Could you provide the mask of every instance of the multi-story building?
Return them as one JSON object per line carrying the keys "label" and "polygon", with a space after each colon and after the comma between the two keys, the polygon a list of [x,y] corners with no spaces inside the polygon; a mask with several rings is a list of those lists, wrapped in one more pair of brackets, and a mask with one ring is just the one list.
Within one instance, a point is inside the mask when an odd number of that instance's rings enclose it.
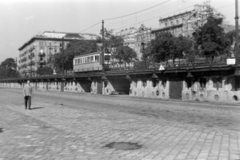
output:
{"label": "multi-story building", "polygon": [[149,42],[156,37],[154,36],[156,35],[152,34],[152,29],[150,28],[145,27],[143,23],[136,32],[135,37],[136,41],[135,42],[135,50],[137,54],[139,61],[142,57],[142,49],[144,49]]}
{"label": "multi-story building", "polygon": [[96,40],[98,36],[94,34],[80,33],[54,32],[56,31],[46,31],[41,34],[39,34],[33,37],[19,48],[19,53],[18,68],[22,76],[23,75],[35,75],[35,73],[38,67],[42,67],[48,65],[49,67],[49,58],[56,53],[60,53],[62,47],[66,48],[67,45],[70,41],[75,40]]}
{"label": "multi-story building", "polygon": [[116,33],[116,36],[120,36],[122,37],[124,41],[124,45],[128,46],[133,49],[135,50],[135,40],[136,42],[135,36],[136,28],[132,27],[124,29],[119,32]]}
{"label": "multi-story building", "polygon": [[204,5],[197,4],[193,10],[184,12],[185,13],[179,13],[179,14],[164,18],[160,18],[159,23],[159,28],[152,31],[154,34],[158,34],[164,32],[171,32],[173,35],[178,36],[181,34],[181,35],[186,36],[192,36],[192,35],[196,28],[204,24],[207,20],[207,17],[206,8],[210,5],[206,4],[202,4]]}

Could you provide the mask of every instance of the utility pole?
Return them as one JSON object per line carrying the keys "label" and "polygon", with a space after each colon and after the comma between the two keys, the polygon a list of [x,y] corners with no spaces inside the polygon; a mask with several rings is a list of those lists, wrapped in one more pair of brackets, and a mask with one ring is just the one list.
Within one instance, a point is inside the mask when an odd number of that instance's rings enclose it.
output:
{"label": "utility pole", "polygon": [[238,21],[239,17],[238,16],[238,0],[235,0],[235,8],[236,6],[235,10],[236,14],[235,12],[235,28],[236,34],[235,32],[236,36],[235,34],[236,38],[235,53],[236,65],[239,65],[239,52],[238,54],[239,50],[239,46],[238,35],[239,37],[238,28],[239,28],[238,25],[239,27]]}
{"label": "utility pole", "polygon": [[235,73],[234,73],[236,77],[235,78],[235,87],[234,87],[236,91],[238,90],[239,86],[239,80],[238,76],[240,76],[239,59],[240,61],[239,56],[239,46],[238,35],[239,37],[238,28],[238,18],[239,20],[238,13],[238,0],[235,0],[235,25],[236,28],[235,29],[236,38],[235,51]]}
{"label": "utility pole", "polygon": [[102,20],[102,54],[101,52],[102,56],[101,55],[102,59],[102,72],[104,73],[105,70],[104,66],[105,68],[104,63],[104,20]]}
{"label": "utility pole", "polygon": [[64,39],[63,41],[64,37],[62,37],[62,75],[64,75]]}

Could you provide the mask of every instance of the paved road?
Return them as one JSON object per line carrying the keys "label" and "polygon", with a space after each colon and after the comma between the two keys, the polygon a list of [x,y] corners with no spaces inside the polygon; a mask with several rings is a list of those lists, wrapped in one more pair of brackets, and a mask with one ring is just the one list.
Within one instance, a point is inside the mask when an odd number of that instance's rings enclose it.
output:
{"label": "paved road", "polygon": [[[75,160],[73,159],[88,160],[113,160],[117,159],[126,160],[186,160],[240,160],[240,106],[221,105],[205,103],[188,103],[180,101],[169,101],[132,98],[125,96],[108,96],[84,94],[66,93],[37,91],[33,100],[33,110],[25,110],[23,102],[22,91],[18,89],[8,89],[0,88],[0,160],[26,160],[38,159],[40,160],[51,159]],[[142,146],[139,150],[120,150],[104,147],[111,142],[126,142],[137,143]]]}

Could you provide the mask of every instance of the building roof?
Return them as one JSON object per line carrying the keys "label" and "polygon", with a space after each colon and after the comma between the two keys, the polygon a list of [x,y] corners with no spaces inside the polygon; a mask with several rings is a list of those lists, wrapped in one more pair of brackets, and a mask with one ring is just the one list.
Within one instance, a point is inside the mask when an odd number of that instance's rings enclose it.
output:
{"label": "building roof", "polygon": [[96,40],[99,36],[95,35],[97,34],[87,33],[78,33],[60,32],[50,31],[46,31],[41,34],[39,34],[34,36],[20,47],[19,46],[19,51],[26,47],[26,46],[30,44],[35,40],[41,40],[58,41],[63,41],[80,40]]}
{"label": "building roof", "polygon": [[184,25],[182,24],[177,24],[179,25],[175,25],[167,27],[154,30],[152,30],[152,33],[161,32],[159,31],[164,31],[176,28],[181,27]]}
{"label": "building roof", "polygon": [[168,20],[166,19],[171,19],[171,18],[183,15],[192,13],[192,11],[185,11],[187,12],[180,13],[176,15],[171,16],[164,18],[160,18],[159,21]]}

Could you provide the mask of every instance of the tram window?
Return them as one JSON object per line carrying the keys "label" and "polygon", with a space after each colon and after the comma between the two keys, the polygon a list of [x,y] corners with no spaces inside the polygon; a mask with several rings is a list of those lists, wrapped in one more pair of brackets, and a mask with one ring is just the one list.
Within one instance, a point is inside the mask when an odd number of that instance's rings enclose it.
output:
{"label": "tram window", "polygon": [[91,56],[91,62],[93,62],[93,56]]}
{"label": "tram window", "polygon": [[110,60],[110,56],[109,55],[105,55],[105,60]]}
{"label": "tram window", "polygon": [[77,63],[77,59],[75,59],[75,66]]}
{"label": "tram window", "polygon": [[99,56],[97,54],[95,57],[95,61],[98,62],[99,60]]}
{"label": "tram window", "polygon": [[80,64],[80,57],[78,60],[78,64]]}

